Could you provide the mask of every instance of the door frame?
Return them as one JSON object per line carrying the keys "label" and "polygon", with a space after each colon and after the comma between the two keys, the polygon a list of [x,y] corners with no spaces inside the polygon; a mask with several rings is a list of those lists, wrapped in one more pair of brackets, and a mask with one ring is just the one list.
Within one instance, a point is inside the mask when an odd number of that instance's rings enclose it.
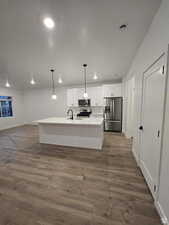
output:
{"label": "door frame", "polygon": [[[153,196],[155,201],[157,201],[159,194],[160,175],[161,171],[161,164],[163,145],[164,124],[165,114],[166,102],[166,98],[167,94],[166,93],[167,87],[168,73],[169,55],[169,45],[167,51],[162,53],[151,65],[147,67],[147,69],[143,72],[142,76],[141,93],[141,104],[140,117],[140,121],[139,125],[140,127],[143,121],[143,113],[144,95],[144,82],[145,74],[161,59],[164,57],[164,64],[165,70],[164,68],[165,78],[164,96],[163,108],[162,123],[161,135],[160,152],[159,166],[158,173],[157,187],[156,192],[152,193]],[[141,170],[142,170],[141,165],[141,161],[142,143],[142,131],[138,131],[139,133],[139,151],[138,160],[138,164]]]}

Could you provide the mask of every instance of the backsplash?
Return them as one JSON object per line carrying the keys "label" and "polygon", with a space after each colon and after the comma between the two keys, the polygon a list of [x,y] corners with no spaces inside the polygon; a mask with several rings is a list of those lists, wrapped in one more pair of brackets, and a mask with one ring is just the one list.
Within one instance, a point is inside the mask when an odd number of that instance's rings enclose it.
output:
{"label": "backsplash", "polygon": [[[96,116],[102,114],[103,114],[104,108],[103,106],[95,106],[93,107],[87,107],[89,108],[86,107],[85,109],[89,109],[90,110],[91,108],[92,112],[92,116]],[[70,107],[73,109],[74,115],[75,115],[80,112],[82,108],[78,107]]]}

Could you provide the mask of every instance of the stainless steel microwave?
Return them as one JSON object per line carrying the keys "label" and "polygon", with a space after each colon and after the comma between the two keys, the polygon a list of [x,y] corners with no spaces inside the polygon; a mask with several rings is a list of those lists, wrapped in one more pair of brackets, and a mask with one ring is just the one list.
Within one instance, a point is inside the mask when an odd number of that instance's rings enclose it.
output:
{"label": "stainless steel microwave", "polygon": [[91,103],[90,99],[79,99],[78,102],[78,106],[81,107],[90,107]]}

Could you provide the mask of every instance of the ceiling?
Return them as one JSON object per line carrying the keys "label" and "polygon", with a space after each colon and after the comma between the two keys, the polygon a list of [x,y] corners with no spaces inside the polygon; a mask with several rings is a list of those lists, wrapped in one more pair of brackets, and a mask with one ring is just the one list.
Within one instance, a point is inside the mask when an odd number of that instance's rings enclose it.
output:
{"label": "ceiling", "polygon": [[[95,71],[99,76],[98,82],[109,82],[124,77],[128,70],[134,56],[160,4],[161,0],[78,0],[0,0],[0,79],[4,80],[8,77],[12,86],[19,88],[30,88],[30,74],[33,74],[36,81],[36,87],[47,87],[50,83],[51,76],[50,71],[51,67],[55,68],[55,79],[61,76],[64,82],[62,85],[68,85],[79,84],[83,82],[83,70],[82,63],[88,63],[87,74],[88,83],[94,82],[92,78]],[[48,30],[43,24],[43,19],[47,16],[52,17],[55,22],[55,30]],[[119,26],[124,23],[128,23],[128,28],[123,32],[119,30]]]}

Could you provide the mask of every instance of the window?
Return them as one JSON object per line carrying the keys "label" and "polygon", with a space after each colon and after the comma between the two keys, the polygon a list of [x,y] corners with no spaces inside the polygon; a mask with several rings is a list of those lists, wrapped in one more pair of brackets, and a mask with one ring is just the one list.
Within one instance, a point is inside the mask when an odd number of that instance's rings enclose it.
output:
{"label": "window", "polygon": [[12,105],[12,97],[6,96],[0,96],[0,117],[11,117],[13,116]]}

